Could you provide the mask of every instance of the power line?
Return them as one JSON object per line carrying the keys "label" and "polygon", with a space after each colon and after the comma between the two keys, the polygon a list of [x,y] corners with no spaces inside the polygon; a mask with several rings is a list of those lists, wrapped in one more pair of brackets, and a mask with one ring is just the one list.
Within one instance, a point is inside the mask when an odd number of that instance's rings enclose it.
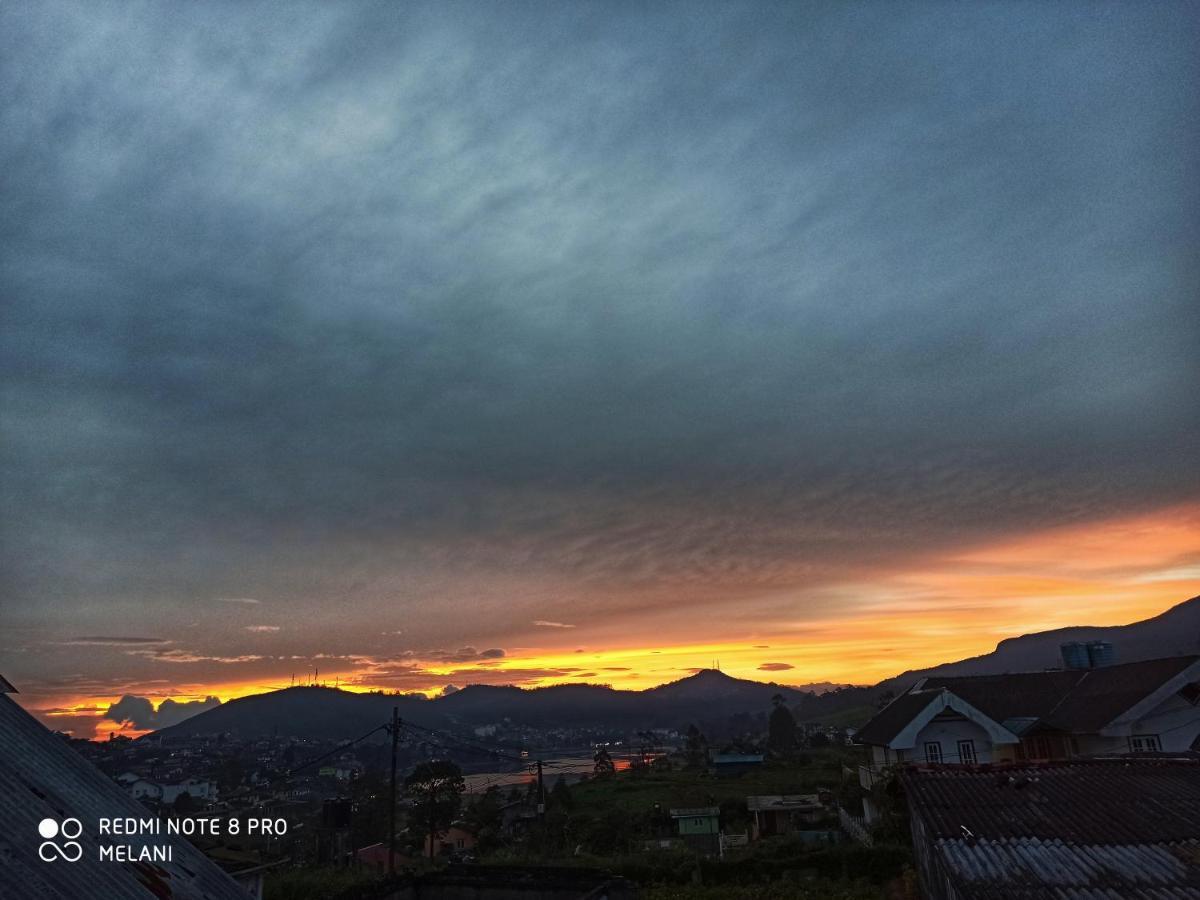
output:
{"label": "power line", "polygon": [[472,751],[482,755],[487,755],[499,759],[505,759],[527,765],[533,764],[526,758],[517,756],[495,748],[475,743],[440,730],[430,728],[405,721],[404,727],[416,729],[457,745],[462,749]]}
{"label": "power line", "polygon": [[339,746],[328,752],[313,758],[291,769],[286,773],[288,777],[316,763],[328,758],[349,748],[371,736],[377,732],[383,730],[387,730],[391,727],[386,723],[377,726],[360,737]]}

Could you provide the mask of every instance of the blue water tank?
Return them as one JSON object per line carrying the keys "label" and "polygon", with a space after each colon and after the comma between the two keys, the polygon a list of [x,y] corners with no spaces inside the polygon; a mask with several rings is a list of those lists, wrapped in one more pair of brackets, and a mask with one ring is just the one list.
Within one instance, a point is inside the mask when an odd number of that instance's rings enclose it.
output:
{"label": "blue water tank", "polygon": [[1096,668],[1114,665],[1117,660],[1115,648],[1111,642],[1098,640],[1087,642],[1087,650],[1090,666]]}
{"label": "blue water tank", "polygon": [[1086,669],[1091,667],[1088,646],[1081,642],[1070,642],[1059,645],[1064,665],[1068,669]]}

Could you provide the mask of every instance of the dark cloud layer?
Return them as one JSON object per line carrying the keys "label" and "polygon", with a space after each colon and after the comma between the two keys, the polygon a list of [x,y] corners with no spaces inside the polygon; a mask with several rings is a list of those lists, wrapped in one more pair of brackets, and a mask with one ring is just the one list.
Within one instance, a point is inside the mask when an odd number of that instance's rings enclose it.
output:
{"label": "dark cloud layer", "polygon": [[151,645],[169,644],[170,640],[158,638],[120,636],[81,636],[58,642],[61,646],[82,646],[141,647]]}
{"label": "dark cloud layer", "polygon": [[[504,631],[636,616],[662,605],[805,584],[945,546],[1047,524],[1111,516],[1195,494],[1200,149],[1196,10],[1183,4],[872,5],[663,5],[639,12],[605,5],[472,5],[232,6],[7,5],[0,13],[0,242],[4,617],[20,625],[184,629],[200,602],[237,636],[222,653],[146,648],[141,658],[164,662],[256,660],[254,608],[295,610],[287,633],[331,627],[349,601],[386,627],[413,625],[425,647],[503,639]],[[460,664],[504,655],[467,647],[442,658]]]}

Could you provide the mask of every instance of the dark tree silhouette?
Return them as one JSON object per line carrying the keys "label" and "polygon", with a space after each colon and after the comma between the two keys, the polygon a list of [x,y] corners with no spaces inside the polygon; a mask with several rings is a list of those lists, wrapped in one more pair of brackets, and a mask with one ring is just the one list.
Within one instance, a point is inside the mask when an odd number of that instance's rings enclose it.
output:
{"label": "dark tree silhouette", "polygon": [[770,715],[768,726],[768,746],[777,753],[785,753],[790,751],[795,747],[797,740],[796,725],[793,715],[787,707],[782,696],[777,694],[771,699],[774,707]]}
{"label": "dark tree silhouette", "polygon": [[433,858],[438,834],[451,826],[461,806],[461,796],[466,786],[460,768],[452,762],[445,760],[438,760],[419,764],[404,782],[405,792],[413,799],[413,813],[415,818],[426,823],[429,839],[429,857]]}
{"label": "dark tree silhouette", "polygon": [[568,810],[572,808],[574,804],[573,797],[564,777],[560,775],[554,784],[550,792],[550,800],[553,805],[564,810]]}
{"label": "dark tree silhouette", "polygon": [[707,746],[707,740],[694,723],[689,725],[686,736],[686,754],[689,767],[698,768],[704,765]]}
{"label": "dark tree silhouette", "polygon": [[611,775],[615,773],[615,765],[606,749],[600,748],[594,756],[594,776],[601,777]]}

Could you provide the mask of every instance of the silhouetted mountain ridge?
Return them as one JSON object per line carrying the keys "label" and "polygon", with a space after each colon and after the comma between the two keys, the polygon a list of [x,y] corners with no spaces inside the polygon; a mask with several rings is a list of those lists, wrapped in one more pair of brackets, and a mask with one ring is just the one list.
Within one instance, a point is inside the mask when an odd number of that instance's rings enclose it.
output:
{"label": "silhouetted mountain ridge", "polygon": [[1072,626],[1000,640],[993,652],[919,670],[911,670],[877,684],[877,690],[903,690],[920,677],[977,675],[1040,670],[1062,667],[1060,644],[1076,641],[1105,640],[1114,644],[1118,662],[1134,662],[1143,660],[1200,653],[1200,595],[1183,602],[1154,617],[1121,626]]}
{"label": "silhouetted mountain ridge", "polygon": [[845,687],[817,694],[775,683],[740,679],[710,668],[640,692],[600,685],[576,683],[529,689],[512,686],[471,685],[431,700],[419,695],[360,694],[324,687],[296,687],[235,699],[162,731],[169,735],[233,732],[243,737],[287,735],[317,739],[342,739],[356,737],[390,718],[392,706],[400,706],[400,717],[426,727],[472,727],[506,721],[532,727],[684,728],[690,722],[707,723],[718,731],[731,716],[764,716],[778,693],[802,720],[876,704],[885,691],[902,691],[920,676],[990,674],[1012,671],[1033,671],[1060,666],[1059,645],[1066,641],[1101,639],[1112,641],[1122,662],[1200,652],[1200,597],[1193,598],[1152,618],[1122,626],[1064,628],[1006,639],[991,653],[925,669],[909,671],[869,687]]}

